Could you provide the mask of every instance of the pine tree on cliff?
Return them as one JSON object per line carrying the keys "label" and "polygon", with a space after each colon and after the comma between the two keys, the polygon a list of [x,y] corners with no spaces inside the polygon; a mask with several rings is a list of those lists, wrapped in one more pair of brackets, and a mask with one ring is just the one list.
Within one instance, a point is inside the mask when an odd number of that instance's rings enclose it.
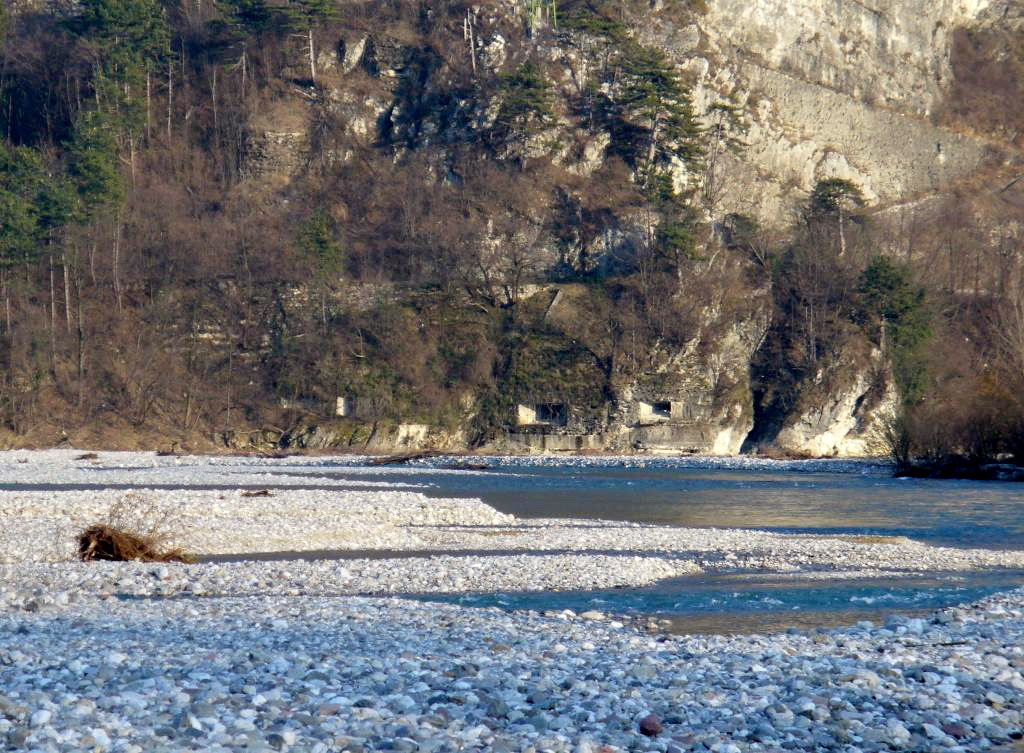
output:
{"label": "pine tree on cliff", "polygon": [[81,0],[79,13],[69,20],[68,27],[82,42],[93,61],[93,85],[97,109],[118,113],[130,128],[138,124],[130,121],[139,115],[135,104],[142,89],[142,82],[155,65],[169,56],[170,44],[170,33],[163,8],[154,0]]}
{"label": "pine tree on cliff", "polygon": [[585,85],[584,105],[592,120],[601,119],[608,128],[616,147],[633,166],[642,185],[648,190],[660,167],[676,159],[694,168],[702,161],[704,132],[694,112],[689,90],[665,53],[660,49],[637,42],[621,19],[620,10],[614,3],[568,3],[562,12],[563,27],[578,34],[574,40],[588,60],[599,61],[602,88]]}
{"label": "pine tree on cliff", "polygon": [[549,128],[555,120],[552,87],[543,68],[533,62],[527,62],[511,73],[502,76],[499,83],[501,103],[490,132],[491,140],[498,144],[518,143],[525,157],[526,148],[531,137]]}
{"label": "pine tree on cliff", "polygon": [[702,131],[694,114],[689,93],[663,52],[655,48],[630,42],[625,42],[625,48],[619,66],[621,77],[621,93],[618,102],[627,120],[644,122],[646,126],[644,155],[640,167],[644,184],[648,184],[657,166],[676,158],[687,164],[695,164],[702,154],[701,139]]}
{"label": "pine tree on cliff", "polygon": [[50,270],[50,297],[51,327],[55,326],[57,314],[54,280],[54,257],[59,255],[59,248],[54,242],[62,229],[71,219],[74,206],[73,193],[64,174],[50,170],[41,153],[33,148],[7,146],[0,140],[0,286],[3,290],[6,323],[5,332],[11,329],[9,277],[8,271],[16,267],[26,267],[41,256],[45,256]]}
{"label": "pine tree on cliff", "polygon": [[220,11],[224,13],[228,24],[249,35],[260,36],[274,30],[280,21],[278,7],[269,5],[265,0],[221,0],[216,4]]}
{"label": "pine tree on cliff", "polygon": [[326,210],[318,207],[300,227],[297,239],[298,248],[304,260],[312,270],[316,287],[319,291],[321,315],[321,324],[326,334],[328,324],[327,307],[327,298],[332,286],[342,273],[345,259],[345,249],[337,237],[337,231],[334,222]]}
{"label": "pine tree on cliff", "polygon": [[828,220],[836,222],[840,247],[839,256],[843,258],[847,249],[845,226],[847,221],[859,221],[859,211],[865,204],[862,192],[853,182],[843,179],[833,178],[819,181],[812,192],[807,211],[807,220],[812,221]]}
{"label": "pine tree on cliff", "polygon": [[5,269],[26,264],[35,258],[39,250],[40,230],[40,214],[38,202],[38,188],[44,169],[41,157],[35,150],[25,147],[8,147],[0,141],[0,267]]}

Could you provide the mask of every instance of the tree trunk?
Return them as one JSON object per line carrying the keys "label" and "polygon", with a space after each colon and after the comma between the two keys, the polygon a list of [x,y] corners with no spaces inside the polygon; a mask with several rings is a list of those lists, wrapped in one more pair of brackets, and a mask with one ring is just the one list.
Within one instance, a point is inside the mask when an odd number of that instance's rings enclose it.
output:
{"label": "tree trunk", "polygon": [[50,320],[51,340],[55,335],[56,321],[57,315],[55,293],[55,274],[53,262],[53,255],[49,252],[48,257],[49,287],[50,291]]}
{"label": "tree trunk", "polygon": [[146,136],[147,144],[151,139],[151,74],[147,65],[146,76]]}
{"label": "tree trunk", "polygon": [[0,267],[0,286],[2,286],[4,299],[6,322],[5,333],[10,335],[11,329],[11,311],[9,291],[6,270]]}
{"label": "tree trunk", "polygon": [[464,23],[464,38],[468,44],[473,75],[476,76],[477,72],[475,49],[475,40],[473,22],[470,9],[467,7]]}
{"label": "tree trunk", "polygon": [[77,376],[78,386],[77,405],[80,409],[84,403],[85,387],[85,345],[84,322],[82,305],[81,284],[80,278],[76,275],[77,315]]}
{"label": "tree trunk", "polygon": [[185,396],[185,407],[182,428],[187,431],[188,430],[191,418],[192,400],[192,388],[191,382]]}
{"label": "tree trunk", "polygon": [[212,103],[213,113],[214,135],[217,142],[219,145],[220,140],[217,91],[217,66],[214,64],[212,72]]}
{"label": "tree trunk", "polygon": [[314,49],[314,38],[312,25],[310,25],[308,29],[308,41],[309,59],[311,78],[311,80],[315,85],[316,81],[315,54]]}
{"label": "tree trunk", "polygon": [[64,307],[66,331],[70,337],[71,332],[71,316],[70,312],[71,306],[70,277],[69,267],[66,254],[62,255],[64,286]]}
{"label": "tree trunk", "polygon": [[657,140],[661,119],[659,114],[652,119],[652,123],[650,140],[648,145],[646,165],[647,167],[647,173],[644,180],[645,186],[648,185],[652,173],[656,151]]}
{"label": "tree trunk", "polygon": [[231,416],[233,396],[232,397],[233,367],[233,354],[229,351],[228,358],[228,381],[226,393],[227,400],[226,405],[226,423],[228,428],[230,428],[231,422]]}
{"label": "tree trunk", "polygon": [[121,222],[120,213],[118,213],[114,232],[113,245],[112,273],[113,279],[113,284],[118,311],[122,311],[122,296],[120,276],[119,272],[120,258],[120,248]]}
{"label": "tree trunk", "polygon": [[173,64],[168,61],[168,83],[167,106],[166,130],[168,143],[170,143],[172,134],[172,112],[173,90]]}
{"label": "tree trunk", "polygon": [[838,209],[839,225],[840,251],[839,256],[842,257],[846,254],[846,244],[843,213],[841,204]]}
{"label": "tree trunk", "polygon": [[130,131],[128,135],[129,149],[129,161],[131,181],[132,187],[134,187],[136,177],[135,164],[135,144],[133,135]]}

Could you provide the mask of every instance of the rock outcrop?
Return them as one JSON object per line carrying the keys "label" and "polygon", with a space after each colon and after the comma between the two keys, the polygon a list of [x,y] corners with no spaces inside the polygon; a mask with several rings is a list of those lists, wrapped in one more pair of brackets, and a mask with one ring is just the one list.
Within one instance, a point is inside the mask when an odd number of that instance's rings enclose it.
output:
{"label": "rock outcrop", "polygon": [[733,320],[724,326],[711,315],[707,316],[699,334],[666,358],[656,371],[625,385],[618,397],[618,412],[612,424],[628,449],[649,452],[737,455],[754,424],[750,379],[750,360],[763,339],[769,323],[768,301],[764,296],[748,310],[745,317]]}
{"label": "rock outcrop", "polygon": [[883,455],[886,451],[885,432],[898,407],[898,394],[886,358],[881,350],[862,340],[856,340],[848,343],[835,358],[821,368],[812,380],[801,386],[796,406],[782,419],[780,428],[772,443],[779,451],[798,456],[821,457],[862,457]]}
{"label": "rock outcrop", "polygon": [[[532,402],[520,406],[516,429],[498,443],[500,448],[548,451],[609,450],[634,452],[736,455],[753,426],[753,408],[750,381],[750,361],[763,339],[770,323],[770,301],[766,288],[739,305],[728,308],[720,300],[698,312],[692,336],[679,346],[660,342],[649,355],[650,368],[641,373],[618,376],[609,382],[606,409],[596,412],[590,410],[586,421],[578,406],[571,404],[557,388],[537,395]],[[580,322],[587,309],[587,289],[581,285],[561,286],[545,314],[548,324],[570,335],[585,331]],[[556,404],[564,414],[539,421],[539,409],[551,413]]]}
{"label": "rock outcrop", "polygon": [[[714,0],[687,25],[675,14],[654,12],[634,20],[636,37],[663,49],[692,82],[696,110],[707,111],[717,102],[738,106],[745,132],[736,134],[746,144],[740,154],[724,154],[716,170],[721,187],[718,211],[751,214],[777,223],[822,179],[836,177],[856,182],[870,201],[884,205],[937,192],[978,169],[993,155],[990,141],[934,124],[933,117],[949,90],[951,41],[954,30],[968,25],[1000,23],[1019,3],[984,0],[886,0],[874,3],[816,0]],[[444,93],[443,64],[380,30],[342,40],[320,54],[322,103],[344,120],[343,129],[368,144],[381,136],[420,144],[456,142],[487,126],[496,108],[474,112],[469,103]],[[476,65],[500,69],[508,60],[516,27],[522,34],[519,5],[511,1],[479,10],[475,15]],[[260,165],[249,172],[260,175],[275,164],[285,171],[297,164],[282,157],[282,148],[304,148],[290,121],[287,128],[260,127],[253,134],[251,156]],[[595,173],[605,157],[607,135],[599,133],[585,142],[579,154],[557,154],[554,159],[583,176]],[[565,66],[564,95],[576,95],[580,52],[554,39],[539,44],[545,57]],[[422,78],[418,95],[412,99],[402,82],[414,75]],[[438,118],[415,113],[430,99],[438,100]],[[317,104],[315,96],[302,105],[298,100],[289,117]],[[530,148],[543,151],[552,134],[541,134]]]}
{"label": "rock outcrop", "polygon": [[890,203],[940,190],[978,168],[987,156],[988,142],[934,125],[930,119],[949,87],[951,33],[957,28],[975,22],[991,4],[986,0],[886,0],[869,4],[855,1],[714,0],[694,25],[682,29],[668,23],[655,24],[644,36],[665,48],[695,78],[695,99],[702,110],[719,101],[741,106],[749,130],[742,136],[747,145],[742,155],[725,159],[722,166],[723,208],[776,220],[819,180],[833,177],[852,180],[875,202]]}

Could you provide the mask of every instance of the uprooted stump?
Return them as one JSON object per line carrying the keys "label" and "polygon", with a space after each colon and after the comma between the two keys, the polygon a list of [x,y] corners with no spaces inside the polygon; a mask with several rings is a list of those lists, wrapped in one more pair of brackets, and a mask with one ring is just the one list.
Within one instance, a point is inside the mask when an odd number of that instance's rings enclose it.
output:
{"label": "uprooted stump", "polygon": [[81,533],[78,539],[78,556],[81,561],[127,561],[192,563],[194,559],[179,549],[166,549],[160,546],[159,537],[141,535],[110,526],[101,524],[91,526]]}

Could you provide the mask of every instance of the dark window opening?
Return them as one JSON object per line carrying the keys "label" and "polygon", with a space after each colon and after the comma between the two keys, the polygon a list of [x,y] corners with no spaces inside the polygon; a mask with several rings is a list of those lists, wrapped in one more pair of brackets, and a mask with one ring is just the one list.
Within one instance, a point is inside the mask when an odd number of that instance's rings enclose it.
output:
{"label": "dark window opening", "polygon": [[555,425],[564,425],[567,421],[567,413],[565,404],[553,403],[543,403],[535,405],[536,419],[537,422]]}

